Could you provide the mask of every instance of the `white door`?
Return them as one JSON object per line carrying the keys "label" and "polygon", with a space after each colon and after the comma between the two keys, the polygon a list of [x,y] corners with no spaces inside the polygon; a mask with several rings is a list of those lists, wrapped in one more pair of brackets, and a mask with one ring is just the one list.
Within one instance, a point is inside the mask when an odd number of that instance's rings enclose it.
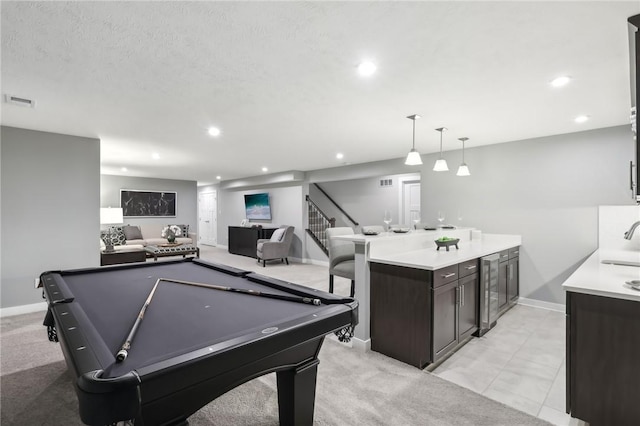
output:
{"label": "white door", "polygon": [[199,214],[198,241],[200,244],[211,245],[217,245],[217,192],[213,191],[214,192],[208,192],[200,193],[198,198]]}
{"label": "white door", "polygon": [[420,221],[420,195],[421,189],[420,181],[404,181],[402,190],[403,192],[403,204],[402,208],[403,212],[403,224],[412,227],[414,223]]}

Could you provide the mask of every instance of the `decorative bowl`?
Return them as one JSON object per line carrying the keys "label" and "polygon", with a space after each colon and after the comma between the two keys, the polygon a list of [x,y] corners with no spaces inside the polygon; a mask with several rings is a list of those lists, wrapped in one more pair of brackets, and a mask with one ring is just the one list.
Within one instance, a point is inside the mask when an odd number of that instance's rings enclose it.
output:
{"label": "decorative bowl", "polygon": [[457,238],[454,239],[440,240],[441,239],[435,240],[435,242],[437,246],[437,252],[441,247],[445,247],[448,252],[450,246],[455,246],[456,249],[458,249],[457,245],[460,240]]}
{"label": "decorative bowl", "polygon": [[396,233],[405,233],[409,232],[410,228],[406,227],[402,227],[398,228],[393,228],[392,231]]}

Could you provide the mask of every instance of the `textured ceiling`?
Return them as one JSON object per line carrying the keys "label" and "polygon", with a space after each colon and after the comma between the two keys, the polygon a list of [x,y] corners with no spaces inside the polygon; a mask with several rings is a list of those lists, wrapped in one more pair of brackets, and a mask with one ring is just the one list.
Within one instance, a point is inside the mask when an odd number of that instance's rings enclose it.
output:
{"label": "textured ceiling", "polygon": [[[216,174],[228,179],[259,175],[263,165],[273,172],[334,167],[344,162],[357,163],[404,157],[411,146],[412,126],[406,115],[417,113],[424,117],[416,123],[416,147],[422,154],[439,150],[437,127],[446,126],[444,150],[460,149],[459,137],[469,137],[468,147],[618,125],[628,124],[630,100],[627,17],[640,13],[640,2],[509,2],[1,2],[2,92],[36,100],[35,109],[2,104],[2,125],[101,138],[102,173],[215,182]],[[357,75],[356,66],[367,58],[378,65],[378,72],[366,80]],[[551,88],[548,81],[561,74],[571,75],[573,81],[563,89]],[[207,135],[207,127],[214,125],[223,131],[217,139]],[[592,118],[579,126],[572,119],[583,113]],[[344,160],[335,160],[336,152],[344,152]],[[160,153],[160,160],[151,159],[151,152]]]}

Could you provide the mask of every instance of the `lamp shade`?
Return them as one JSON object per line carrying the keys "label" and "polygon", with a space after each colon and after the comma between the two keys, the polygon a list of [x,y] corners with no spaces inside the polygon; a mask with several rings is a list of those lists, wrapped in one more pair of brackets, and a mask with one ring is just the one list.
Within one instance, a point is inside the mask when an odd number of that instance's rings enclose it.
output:
{"label": "lamp shade", "polygon": [[100,223],[104,225],[109,224],[123,224],[123,208],[100,208]]}
{"label": "lamp shade", "polygon": [[470,176],[470,172],[468,166],[465,164],[467,163],[462,163],[459,167],[457,172],[457,176]]}
{"label": "lamp shade", "polygon": [[421,165],[423,164],[421,158],[421,157],[418,151],[414,149],[412,149],[408,154],[404,164],[407,165]]}
{"label": "lamp shade", "polygon": [[448,171],[449,169],[446,160],[442,158],[441,158],[437,160],[433,168],[433,171]]}

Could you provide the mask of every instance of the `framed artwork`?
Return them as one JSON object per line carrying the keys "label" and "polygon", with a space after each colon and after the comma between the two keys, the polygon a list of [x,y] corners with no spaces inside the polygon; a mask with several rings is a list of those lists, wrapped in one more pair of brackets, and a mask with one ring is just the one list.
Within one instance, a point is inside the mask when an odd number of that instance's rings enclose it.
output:
{"label": "framed artwork", "polygon": [[177,206],[177,193],[172,191],[158,191],[130,190],[120,189],[120,206],[123,208],[123,217],[175,217]]}

